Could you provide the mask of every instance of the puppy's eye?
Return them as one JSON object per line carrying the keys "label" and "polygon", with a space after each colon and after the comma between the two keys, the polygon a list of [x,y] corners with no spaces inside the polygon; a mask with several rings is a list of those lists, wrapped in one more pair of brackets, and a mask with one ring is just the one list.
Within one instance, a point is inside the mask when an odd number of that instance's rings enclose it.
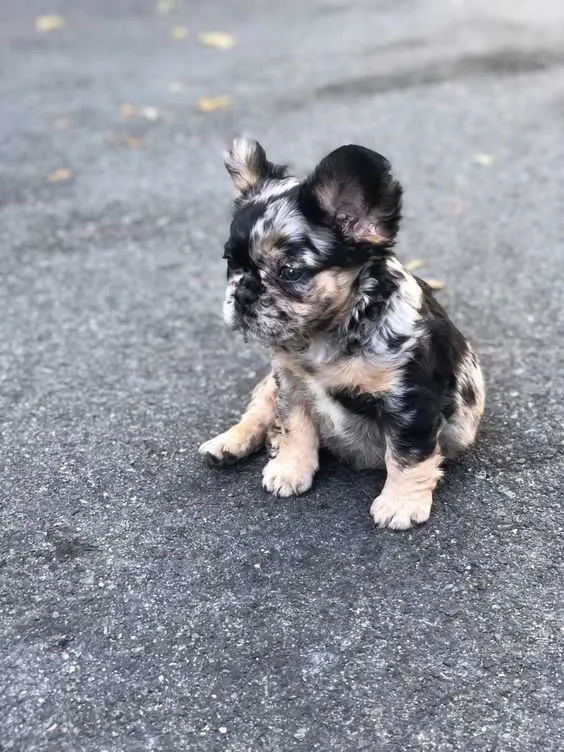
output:
{"label": "puppy's eye", "polygon": [[280,268],[279,273],[279,278],[285,281],[295,281],[299,279],[303,274],[303,270],[301,268],[287,265],[285,265]]}

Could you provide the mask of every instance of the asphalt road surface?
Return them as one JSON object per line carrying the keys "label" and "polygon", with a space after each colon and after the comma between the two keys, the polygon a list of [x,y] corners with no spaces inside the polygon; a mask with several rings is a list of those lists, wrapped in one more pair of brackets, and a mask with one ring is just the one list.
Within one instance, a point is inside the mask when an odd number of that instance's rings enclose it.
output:
{"label": "asphalt road surface", "polygon": [[[555,751],[562,748],[564,383],[564,7],[560,0],[365,0],[229,0],[155,3],[150,0],[7,0],[0,10],[0,749],[4,752],[271,751]],[[446,475],[429,523],[405,535],[374,529],[367,511],[384,478],[326,462],[312,490],[299,500],[277,500],[260,490],[261,456],[228,471],[211,471],[197,457],[198,444],[232,422],[266,363],[260,351],[224,330],[220,317],[225,269],[221,258],[232,194],[220,154],[233,135],[244,132],[259,137],[273,157],[304,171],[342,142],[358,142],[388,154],[407,190],[400,257],[425,261],[421,274],[447,283],[439,297],[481,353],[488,381],[487,415],[477,447]],[[212,30],[234,36],[236,47],[203,45],[198,35]]]}

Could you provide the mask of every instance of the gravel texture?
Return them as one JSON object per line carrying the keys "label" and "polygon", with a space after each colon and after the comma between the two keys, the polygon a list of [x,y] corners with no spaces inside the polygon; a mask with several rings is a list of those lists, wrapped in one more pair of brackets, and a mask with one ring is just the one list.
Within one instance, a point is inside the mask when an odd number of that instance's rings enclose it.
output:
{"label": "gravel texture", "polygon": [[[159,14],[150,0],[9,0],[1,5],[0,41],[0,749],[4,752],[193,752],[386,751],[551,752],[561,749],[563,722],[562,506],[564,463],[564,6],[557,0],[450,0],[190,1]],[[300,500],[278,501],[260,490],[261,456],[230,470],[212,471],[197,458],[197,445],[233,421],[264,365],[262,353],[224,331],[220,318],[225,269],[221,260],[231,192],[220,154],[233,135],[243,132],[259,137],[275,159],[306,169],[337,144],[356,141],[389,155],[406,187],[406,215],[399,249],[402,259],[424,259],[423,275],[447,282],[440,299],[478,347],[488,379],[488,406],[480,441],[445,477],[429,524],[404,535],[374,529],[367,511],[384,478],[325,463],[313,489]],[[232,33],[239,44],[228,51],[198,43],[201,31]],[[207,114],[196,111],[200,97],[231,96],[231,106]],[[64,29],[36,32],[35,17],[47,13],[62,15]],[[188,27],[187,39],[171,39],[174,24]],[[48,181],[54,170],[70,170],[68,179]],[[128,117],[128,105],[157,109]]]}

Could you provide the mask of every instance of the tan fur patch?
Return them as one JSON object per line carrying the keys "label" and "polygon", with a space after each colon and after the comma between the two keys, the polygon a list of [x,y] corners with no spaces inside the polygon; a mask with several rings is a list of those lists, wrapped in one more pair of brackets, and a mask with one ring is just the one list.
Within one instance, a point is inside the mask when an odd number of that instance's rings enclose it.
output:
{"label": "tan fur patch", "polygon": [[316,375],[318,379],[326,388],[337,387],[344,387],[362,392],[376,394],[390,391],[396,382],[397,376],[396,370],[390,367],[376,367],[365,359],[359,358],[342,359],[325,367]]}
{"label": "tan fur patch", "polygon": [[279,496],[289,496],[303,493],[311,487],[315,473],[318,468],[318,460],[319,438],[317,430],[309,414],[303,406],[293,409],[285,422],[279,439],[277,455],[265,466],[263,473],[263,485],[265,489]]}
{"label": "tan fur patch", "polygon": [[412,524],[425,522],[429,518],[432,502],[432,494],[442,474],[441,467],[443,458],[438,448],[431,457],[419,463],[405,467],[399,464],[395,459],[392,452],[388,449],[386,453],[386,462],[387,478],[382,492],[372,504],[370,512],[376,524],[382,527],[386,526],[395,529],[408,529]]}
{"label": "tan fur patch", "polygon": [[350,297],[352,284],[357,274],[351,270],[328,269],[320,272],[316,275],[314,283],[314,294],[319,300],[330,304],[330,309],[336,314],[342,312],[346,304]]}
{"label": "tan fur patch", "polygon": [[341,358],[331,363],[321,365],[313,371],[306,370],[297,360],[286,354],[277,355],[278,364],[294,373],[301,379],[313,379],[327,389],[338,388],[345,388],[371,394],[378,394],[389,391],[393,388],[396,383],[398,376],[397,370],[389,366],[385,367],[378,367],[361,357]]}
{"label": "tan fur patch", "polygon": [[275,403],[278,388],[272,374],[270,374],[256,386],[249,404],[240,421],[225,432],[206,442],[200,446],[199,453],[212,461],[228,461],[245,457],[261,448],[264,444],[267,431],[275,419],[276,410]]}
{"label": "tan fur patch", "polygon": [[265,157],[264,152],[258,143],[244,138],[240,138],[234,140],[231,150],[224,155],[224,159],[225,165],[238,192],[243,192],[254,186],[263,178],[262,169],[264,166]]}

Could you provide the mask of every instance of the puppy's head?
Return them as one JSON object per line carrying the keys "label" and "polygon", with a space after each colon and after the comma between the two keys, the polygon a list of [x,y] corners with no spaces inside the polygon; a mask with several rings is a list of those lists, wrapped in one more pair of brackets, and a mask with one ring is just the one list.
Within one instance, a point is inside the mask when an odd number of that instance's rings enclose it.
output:
{"label": "puppy's head", "polygon": [[359,146],[343,146],[331,153],[321,161],[310,176],[302,181],[287,174],[286,168],[269,161],[262,146],[255,141],[237,139],[224,161],[237,191],[232,222],[224,256],[228,265],[228,282],[224,306],[224,318],[229,327],[242,330],[269,345],[300,346],[320,332],[336,327],[349,310],[360,271],[366,263],[378,256],[385,258],[394,243],[401,212],[401,186],[392,176],[389,162],[381,155]]}

